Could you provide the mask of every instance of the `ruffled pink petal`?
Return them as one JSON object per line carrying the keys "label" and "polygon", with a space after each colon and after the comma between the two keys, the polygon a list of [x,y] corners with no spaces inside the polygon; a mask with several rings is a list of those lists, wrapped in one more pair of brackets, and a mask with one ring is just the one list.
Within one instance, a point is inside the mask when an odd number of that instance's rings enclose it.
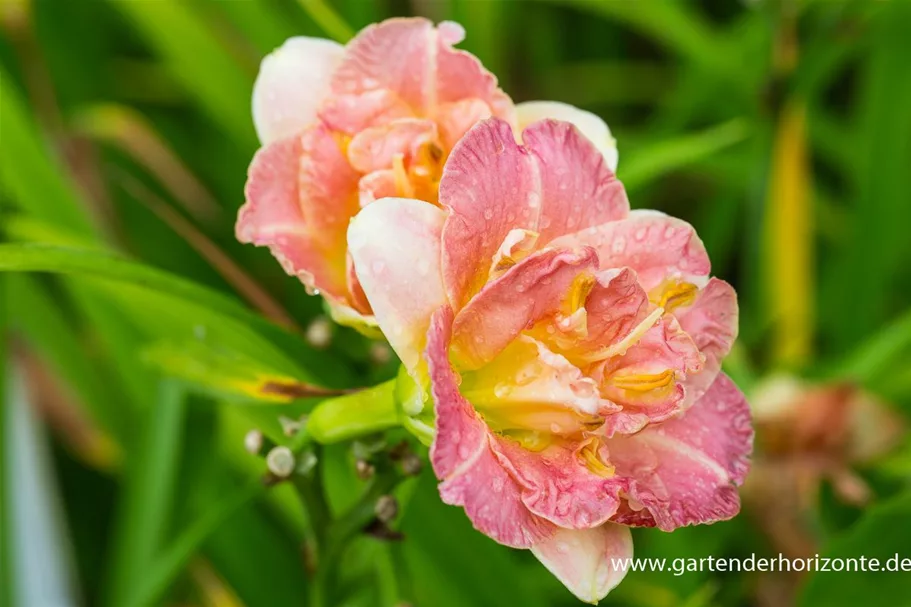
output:
{"label": "ruffled pink petal", "polygon": [[562,313],[534,330],[534,335],[582,366],[589,362],[607,357],[624,340],[645,320],[649,310],[648,296],[639,284],[634,271],[625,268],[601,271],[595,274],[596,281],[581,308],[569,314]]}
{"label": "ruffled pink petal", "polygon": [[691,305],[675,311],[675,315],[684,331],[686,331],[705,358],[703,369],[700,373],[687,378],[685,385],[689,396],[695,399],[700,397],[712,384],[720,371],[722,360],[727,356],[738,334],[738,307],[736,291],[729,284],[713,277],[699,293]]}
{"label": "ruffled pink petal", "polygon": [[452,310],[445,306],[434,314],[427,337],[426,360],[430,376],[436,415],[436,434],[429,454],[436,476],[441,479],[440,490],[441,497],[447,504],[463,506],[467,515],[478,530],[505,545],[518,548],[528,548],[551,536],[556,531],[552,524],[532,514],[521,501],[519,487],[502,466],[491,449],[491,434],[472,406],[459,392],[457,378],[448,360],[448,349],[452,319]]}
{"label": "ruffled pink petal", "polygon": [[440,128],[441,140],[445,149],[451,150],[470,128],[480,121],[493,115],[490,106],[482,100],[475,98],[469,98],[441,105],[437,110],[436,121]]}
{"label": "ruffled pink petal", "polygon": [[417,112],[426,110],[430,97],[432,83],[429,79],[435,68],[433,61],[433,51],[436,45],[436,33],[432,23],[424,18],[394,18],[364,28],[348,43],[343,61],[336,71],[332,81],[333,92],[338,95],[358,95],[379,90],[390,91],[400,100]]}
{"label": "ruffled pink petal", "polygon": [[532,552],[553,575],[558,579],[578,598],[587,603],[596,604],[621,582],[626,574],[633,555],[633,542],[629,527],[608,523],[592,529],[578,530],[560,529],[550,538],[532,547]]}
{"label": "ruffled pink petal", "polygon": [[536,167],[530,155],[517,145],[510,124],[496,119],[488,119],[473,127],[454,148],[445,166],[439,190],[439,203],[452,210],[443,231],[443,263],[444,279],[450,300],[457,310],[487,282],[487,271],[495,254],[511,230],[518,228],[535,231],[541,200]]}
{"label": "ruffled pink petal", "polygon": [[610,170],[616,173],[618,161],[617,143],[608,126],[600,117],[592,113],[561,102],[549,101],[527,101],[515,105],[518,123],[518,131],[522,130],[534,123],[546,119],[554,119],[572,123],[601,151]]}
{"label": "ruffled pink petal", "polygon": [[[460,25],[445,21],[436,29],[429,20],[421,18],[394,18],[365,28],[349,43],[343,60],[332,79],[332,89],[335,96],[321,115],[337,129],[353,134],[371,125],[380,125],[379,117],[410,116],[437,119],[440,107],[467,99],[476,99],[488,106],[488,112],[514,122],[513,102],[497,87],[496,78],[486,70],[474,56],[451,47],[465,36]],[[358,110],[357,105],[369,106],[369,111]]]}
{"label": "ruffled pink petal", "polygon": [[618,477],[627,479],[629,483],[627,504],[613,519],[616,523],[641,526],[656,526],[667,532],[681,526],[725,520],[737,514],[740,504],[736,487],[740,485],[748,471],[753,438],[749,408],[743,395],[733,382],[722,372],[703,396],[681,417],[648,427],[633,436],[616,436],[605,441]]}
{"label": "ruffled pink petal", "polygon": [[519,444],[507,438],[495,438],[494,449],[501,463],[520,486],[522,500],[531,512],[562,528],[585,529],[603,524],[616,513],[620,502],[620,492],[624,487],[624,480],[611,477],[611,471],[605,466],[602,476],[587,468],[579,452],[578,443],[567,441],[557,441],[540,451],[530,451]]}
{"label": "ruffled pink petal", "polygon": [[573,246],[586,245],[594,247],[598,252],[602,268],[630,267],[638,273],[640,283],[647,291],[651,291],[668,279],[677,279],[701,286],[705,284],[710,270],[710,261],[702,243],[691,226],[685,222],[656,211],[633,210],[626,220],[607,223],[556,239],[553,246]]}
{"label": "ruffled pink petal", "polygon": [[456,316],[453,331],[453,353],[458,363],[465,368],[477,368],[495,357],[523,331],[544,317],[555,313],[568,294],[573,281],[582,273],[596,270],[597,259],[592,249],[576,251],[561,249],[548,249],[531,255],[516,264],[502,275],[486,285]]}
{"label": "ruffled pink petal", "polygon": [[371,306],[378,325],[407,369],[419,378],[422,374],[421,354],[425,347],[425,339],[432,313],[447,303],[440,273],[440,235],[445,215],[441,209],[424,202],[408,199],[387,198],[369,204],[352,220],[348,232],[348,246],[359,283]]}
{"label": "ruffled pink petal", "polygon": [[[236,226],[236,234],[239,241],[268,247],[289,274],[297,276],[310,288],[316,288],[337,299],[346,300],[345,244],[334,224],[347,220],[354,212],[350,207],[352,188],[357,178],[333,143],[318,126],[305,131],[303,135],[280,140],[259,150],[251,163],[245,190],[246,202],[240,210]],[[323,162],[319,165],[310,164],[306,158],[315,152],[323,154]]]}
{"label": "ruffled pink petal", "polygon": [[601,397],[596,382],[562,356],[550,350],[542,343],[526,335],[521,335],[492,361],[475,371],[463,372],[460,390],[482,415],[489,426],[498,431],[517,431],[531,439],[552,434],[577,435],[601,424],[603,414],[619,410],[617,406]]}
{"label": "ruffled pink petal", "polygon": [[486,271],[501,244],[512,229],[523,229],[540,233],[537,245],[546,246],[549,240],[569,231],[626,217],[628,203],[622,189],[593,145],[570,124],[547,121],[535,124],[523,134],[529,148],[518,146],[509,123],[492,118],[475,125],[456,145],[447,162],[440,185],[440,203],[453,211],[444,230],[444,276],[451,301],[459,307],[487,281]]}
{"label": "ruffled pink petal", "polygon": [[596,371],[601,380],[601,392],[603,396],[622,406],[624,411],[609,416],[605,424],[605,431],[609,436],[615,432],[630,434],[638,431],[647,424],[662,421],[680,412],[687,404],[684,380],[702,370],[703,358],[691,339],[680,327],[678,322],[671,316],[665,315],[622,355],[608,360]]}
{"label": "ruffled pink petal", "polygon": [[[625,190],[606,163],[602,154],[572,123],[548,119],[534,123],[521,134],[526,147],[537,160],[542,204],[537,226],[542,244],[569,233],[625,218],[629,213],[629,203]],[[628,264],[603,263],[603,267],[621,267]]]}
{"label": "ruffled pink petal", "polygon": [[326,250],[336,252],[342,256],[339,263],[345,263],[344,251],[348,225],[351,219],[360,209],[357,191],[359,176],[350,166],[332,133],[324,125],[317,125],[305,131],[301,137],[301,152],[298,175],[301,212],[315,239],[323,245]]}
{"label": "ruffled pink petal", "polygon": [[359,202],[361,207],[364,207],[376,200],[383,198],[390,198],[397,197],[398,193],[395,174],[392,169],[387,169],[373,172],[363,176],[359,182]]}
{"label": "ruffled pink petal", "polygon": [[380,170],[387,169],[392,166],[394,157],[400,155],[408,162],[417,155],[421,147],[433,142],[436,138],[436,126],[432,121],[410,118],[396,120],[384,125],[367,128],[354,136],[348,146],[347,153],[349,161],[356,170],[365,174]]}
{"label": "ruffled pink petal", "polygon": [[[476,99],[482,101],[488,107],[490,114],[506,121],[512,126],[516,125],[515,109],[512,101],[498,86],[496,77],[484,68],[478,59],[469,53],[452,47],[464,38],[464,30],[460,25],[453,22],[441,22],[438,29],[440,34],[437,56],[436,102],[439,108],[463,100]],[[466,130],[472,125],[466,124]]]}
{"label": "ruffled pink petal", "polygon": [[392,92],[383,88],[359,94],[334,94],[327,98],[318,113],[321,120],[332,130],[352,136],[365,129],[374,126],[381,126],[395,120],[416,117],[413,109]]}
{"label": "ruffled pink petal", "polygon": [[293,37],[284,42],[282,46],[264,58],[253,89],[252,106],[254,124],[260,140],[264,145],[285,137],[297,134],[316,120],[318,107],[329,93],[331,76],[342,59],[344,47],[330,40],[306,37]]}

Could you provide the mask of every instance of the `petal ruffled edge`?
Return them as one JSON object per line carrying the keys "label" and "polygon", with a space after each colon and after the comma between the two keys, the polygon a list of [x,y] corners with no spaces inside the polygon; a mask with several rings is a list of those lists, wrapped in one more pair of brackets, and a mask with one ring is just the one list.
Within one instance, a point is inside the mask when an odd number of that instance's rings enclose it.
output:
{"label": "petal ruffled edge", "polygon": [[619,158],[616,139],[612,135],[609,127],[600,117],[593,113],[562,102],[554,101],[527,101],[516,104],[516,111],[518,126],[520,132],[535,122],[546,119],[552,119],[569,122],[576,126],[583,135],[590,140],[602,154],[608,167],[612,172],[616,173]]}
{"label": "petal ruffled edge", "polygon": [[344,47],[334,41],[318,38],[298,36],[290,38],[263,59],[253,88],[252,101],[252,110],[254,125],[260,141],[264,145],[299,132],[316,120],[319,106],[329,93],[331,77],[341,61],[344,53]]}
{"label": "petal ruffled edge", "polygon": [[453,317],[451,309],[447,306],[434,313],[427,335],[427,348],[425,355],[431,381],[431,391],[436,411],[436,432],[430,451],[430,458],[435,474],[441,481],[439,489],[441,497],[446,504],[463,506],[475,528],[502,544],[517,548],[528,548],[551,536],[555,530],[554,525],[530,512],[522,502],[518,485],[498,461],[491,447],[492,436],[486,425],[459,391],[457,377],[449,361],[448,353]]}
{"label": "petal ruffled edge", "polygon": [[666,532],[687,525],[715,522],[731,518],[739,512],[740,502],[737,487],[741,485],[749,469],[753,438],[750,409],[743,394],[732,381],[722,372],[703,397],[680,417],[651,426],[632,436],[616,436],[605,441],[618,476],[628,480],[628,500],[612,520],[617,523],[638,526],[656,526]]}

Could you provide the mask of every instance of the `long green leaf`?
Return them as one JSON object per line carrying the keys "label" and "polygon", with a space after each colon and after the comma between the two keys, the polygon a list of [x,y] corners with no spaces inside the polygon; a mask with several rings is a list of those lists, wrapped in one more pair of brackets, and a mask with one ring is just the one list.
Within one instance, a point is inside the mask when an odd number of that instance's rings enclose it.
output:
{"label": "long green leaf", "polygon": [[95,423],[118,439],[124,439],[128,425],[127,409],[111,388],[108,369],[96,369],[97,361],[85,354],[86,347],[72,325],[42,286],[29,276],[10,276],[9,304],[13,319],[12,326],[24,337],[26,341],[74,391]]}
{"label": "long green leaf", "polygon": [[618,175],[629,190],[635,190],[675,170],[708,158],[746,139],[749,133],[749,128],[746,121],[736,119],[700,132],[665,140],[637,150],[622,158],[618,170]]}
{"label": "long green leaf", "polygon": [[[11,559],[11,526],[10,512],[9,469],[11,459],[7,453],[6,440],[10,409],[4,397],[0,402],[0,437],[4,437],[0,444],[0,607],[11,607],[15,582],[12,576]],[[6,395],[7,369],[9,365],[8,354],[7,303],[8,277],[0,277],[0,395]]]}
{"label": "long green leaf", "polygon": [[149,266],[127,260],[117,255],[96,251],[39,244],[2,244],[0,248],[0,271],[39,272],[48,272],[88,276],[115,280],[204,305],[215,311],[240,320],[260,325],[264,324],[261,318],[227,296],[187,280]]}
{"label": "long green leaf", "polygon": [[703,68],[706,72],[711,73],[740,84],[748,73],[738,66],[738,47],[719,34],[687,3],[676,0],[666,0],[647,2],[629,0],[621,1],[587,0],[546,0],[564,6],[570,6],[603,17],[611,19],[635,29]]}
{"label": "long green leaf", "polygon": [[217,531],[241,508],[263,493],[265,487],[262,483],[256,482],[219,501],[213,508],[206,511],[183,531],[154,561],[124,604],[125,607],[143,607],[147,605],[158,604],[169,587],[177,578],[192,556],[201,549],[202,545]]}
{"label": "long green leaf", "polygon": [[47,147],[22,98],[8,74],[0,66],[0,131],[4,142],[0,150],[0,177],[18,205],[33,215],[83,236],[97,235],[98,231],[88,217],[87,211],[72,185],[64,176],[65,172],[52,159]]}
{"label": "long green leaf", "polygon": [[859,189],[852,203],[852,238],[840,256],[824,267],[826,271],[823,298],[829,305],[823,310],[825,325],[837,347],[844,351],[868,335],[907,303],[907,295],[894,289],[896,284],[907,284],[911,277],[907,261],[911,255],[911,240],[907,236],[907,223],[900,218],[906,217],[911,186],[911,148],[908,144],[911,135],[911,78],[907,78],[911,53],[906,34],[911,26],[911,4],[904,2],[885,3],[872,28],[872,51],[863,71],[856,136],[848,144],[854,143],[852,155]]}
{"label": "long green leaf", "polygon": [[190,4],[176,0],[159,0],[155,2],[111,1],[112,5],[122,12],[165,60],[169,69],[200,106],[204,108],[222,129],[233,137],[236,143],[252,149],[257,146],[250,116],[249,103],[252,87],[252,75],[244,72],[232,58],[213,33],[208,23],[198,15]]}
{"label": "long green leaf", "polygon": [[165,540],[168,523],[173,508],[172,504],[181,450],[185,396],[183,389],[173,380],[162,381],[157,404],[149,410],[140,446],[133,451],[127,466],[118,517],[117,534],[111,562],[112,567],[106,604],[116,607],[125,604],[135,588],[139,586]]}
{"label": "long green leaf", "polygon": [[[901,523],[911,518],[911,492],[906,492],[896,498],[869,509],[867,513],[841,537],[833,541],[822,554],[825,558],[843,559],[879,559],[879,567],[886,568],[890,559],[896,559],[899,566],[908,557],[908,548],[911,544],[911,528]],[[907,599],[911,594],[911,576],[902,571],[866,571],[856,570],[848,572],[817,572],[807,578],[799,604],[802,607],[853,607],[860,604],[869,607],[890,607],[907,604]],[[852,566],[859,570],[859,562]]]}

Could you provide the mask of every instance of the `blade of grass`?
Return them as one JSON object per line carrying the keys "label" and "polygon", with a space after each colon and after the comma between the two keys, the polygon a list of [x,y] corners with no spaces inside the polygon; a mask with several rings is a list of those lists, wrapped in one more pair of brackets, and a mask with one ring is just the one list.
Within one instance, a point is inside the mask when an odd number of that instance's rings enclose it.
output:
{"label": "blade of grass", "polygon": [[225,315],[255,324],[262,324],[263,320],[231,298],[185,279],[139,263],[130,261],[113,254],[81,249],[38,244],[1,244],[0,249],[0,271],[39,272],[51,272],[111,279],[167,294],[180,299],[200,304]]}
{"label": "blade of grass", "polygon": [[166,591],[178,577],[193,555],[200,551],[203,545],[210,537],[227,523],[237,511],[264,493],[265,486],[258,481],[248,486],[242,488],[232,495],[220,500],[214,507],[206,511],[196,520],[185,528],[173,542],[155,558],[148,571],[139,584],[124,603],[124,607],[141,607],[160,603]]}
{"label": "blade of grass", "polygon": [[749,133],[749,127],[744,120],[736,119],[699,132],[665,140],[631,152],[625,157],[621,158],[618,174],[628,190],[633,191],[673,171],[712,156],[746,139]]}
{"label": "blade of grass", "polygon": [[62,521],[57,484],[52,471],[46,436],[36,417],[22,370],[13,364],[2,371],[7,374],[4,410],[8,416],[5,436],[0,444],[11,464],[9,473],[11,564],[12,579],[16,581],[12,605],[70,605],[76,603],[76,581],[70,576],[69,543]]}
{"label": "blade of grass", "polygon": [[135,588],[140,586],[164,540],[172,510],[175,481],[180,460],[185,402],[185,393],[179,383],[172,380],[163,380],[159,388],[158,403],[148,410],[143,435],[138,446],[131,452],[123,482],[114,547],[111,560],[111,571],[106,603],[112,607],[125,604]]}
{"label": "blade of grass", "polygon": [[294,320],[280,304],[241,267],[198,228],[153,193],[138,180],[124,173],[121,179],[124,189],[148,208],[191,246],[241,295],[268,318],[277,324],[302,332]]}
{"label": "blade of grass", "polygon": [[159,0],[155,2],[125,2],[112,0],[110,4],[122,12],[164,60],[176,79],[181,82],[187,92],[238,145],[252,149],[257,146],[249,108],[253,76],[244,72],[212,33],[208,23],[198,15],[190,4],[176,0]]}
{"label": "blade of grass", "polygon": [[97,360],[85,353],[85,345],[69,320],[62,313],[59,306],[41,285],[28,276],[10,276],[9,307],[13,320],[12,327],[18,330],[32,349],[41,356],[78,396],[80,403],[94,422],[106,432],[121,441],[125,438],[128,426],[123,405],[112,389],[106,367],[97,368]]}
{"label": "blade of grass", "polygon": [[52,160],[36,124],[32,120],[24,101],[9,75],[0,68],[0,130],[3,136],[3,144],[0,150],[0,177],[17,204],[31,214],[82,236],[98,236],[99,231],[90,220],[85,207],[73,186],[64,176],[65,172]]}
{"label": "blade of grass", "polygon": [[[5,607],[12,606],[12,601],[15,590],[15,580],[12,575],[11,516],[11,493],[9,484],[11,460],[8,450],[6,437],[9,436],[9,417],[11,409],[5,397],[0,402],[0,474],[0,606]],[[7,303],[8,277],[0,276],[0,394],[7,395],[7,370],[10,366],[9,355],[9,340],[7,326],[8,308]]]}
{"label": "blade of grass", "polygon": [[851,142],[856,143],[852,154],[858,189],[852,208],[852,236],[840,259],[827,265],[823,297],[826,302],[826,330],[832,336],[833,346],[845,351],[873,332],[886,320],[906,305],[907,295],[894,287],[911,279],[907,261],[911,255],[911,240],[907,236],[907,217],[908,194],[911,189],[911,148],[908,144],[911,136],[911,80],[907,76],[911,50],[907,42],[907,33],[911,23],[911,4],[904,2],[882,4],[871,27],[871,51],[862,73],[855,125],[857,130]]}
{"label": "blade of grass", "polygon": [[812,225],[811,177],[806,140],[806,106],[802,101],[794,100],[784,109],[778,125],[771,166],[770,182],[766,207],[763,275],[766,282],[767,305],[774,329],[771,354],[773,364],[788,368],[798,368],[807,362],[811,354],[814,323],[812,316],[813,304],[814,279],[812,275],[814,240]]}
{"label": "blade of grass", "polygon": [[738,61],[738,49],[734,44],[716,31],[687,3],[675,1],[647,2],[588,0],[545,0],[563,6],[568,6],[619,22],[636,30],[703,68],[707,72],[741,85],[750,73],[742,69]]}
{"label": "blade of grass", "polygon": [[345,43],[354,36],[354,31],[330,5],[324,0],[298,0],[300,5],[320,28],[330,37],[341,43]]}

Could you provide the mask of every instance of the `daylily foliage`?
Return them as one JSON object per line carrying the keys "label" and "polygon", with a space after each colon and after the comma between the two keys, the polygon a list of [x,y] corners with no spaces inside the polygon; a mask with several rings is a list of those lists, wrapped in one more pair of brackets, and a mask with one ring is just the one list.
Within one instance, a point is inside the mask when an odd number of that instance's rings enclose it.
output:
{"label": "daylily foliage", "polygon": [[294,38],[265,60],[254,94],[254,116],[263,147],[254,159],[237,228],[239,239],[269,246],[288,271],[325,296],[339,321],[378,328],[398,354],[418,394],[405,410],[433,434],[430,456],[444,502],[462,506],[476,528],[504,545],[529,549],[580,599],[595,603],[620,582],[626,571],[611,560],[632,555],[631,525],[665,529],[731,518],[740,509],[737,488],[747,472],[752,439],[749,411],[741,392],[719,369],[737,334],[737,298],[729,284],[711,277],[708,254],[690,224],[654,211],[630,211],[626,191],[614,175],[618,155],[608,127],[597,117],[562,104],[537,102],[515,106],[473,56],[452,47],[465,33],[453,22],[434,26],[423,19],[395,19],[364,29],[346,48],[320,39]]}

